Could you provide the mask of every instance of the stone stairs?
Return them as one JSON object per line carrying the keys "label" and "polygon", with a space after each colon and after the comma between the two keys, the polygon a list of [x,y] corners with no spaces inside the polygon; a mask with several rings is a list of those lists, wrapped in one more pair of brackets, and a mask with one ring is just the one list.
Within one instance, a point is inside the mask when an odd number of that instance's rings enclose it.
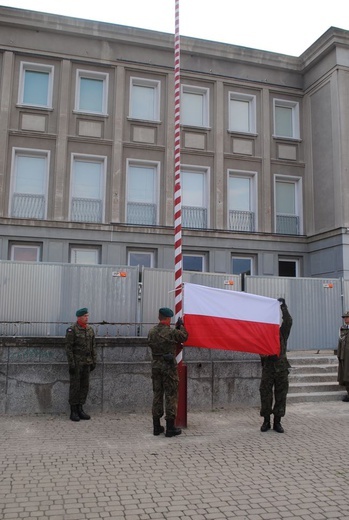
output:
{"label": "stone stairs", "polygon": [[289,392],[287,398],[288,403],[331,401],[337,401],[342,399],[346,393],[345,388],[339,385],[337,381],[337,373],[338,361],[336,355],[331,351],[307,351],[303,352],[293,351],[288,353],[288,359],[291,365],[289,380]]}

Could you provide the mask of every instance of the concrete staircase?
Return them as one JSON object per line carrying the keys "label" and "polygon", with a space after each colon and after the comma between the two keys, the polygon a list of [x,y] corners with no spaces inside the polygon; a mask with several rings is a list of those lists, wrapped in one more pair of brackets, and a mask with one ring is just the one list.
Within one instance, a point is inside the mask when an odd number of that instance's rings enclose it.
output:
{"label": "concrete staircase", "polygon": [[291,367],[289,378],[289,392],[287,398],[289,403],[329,401],[336,401],[341,400],[346,393],[345,388],[339,385],[337,381],[337,372],[338,362],[337,358],[332,351],[312,351],[296,352],[288,352],[288,357]]}

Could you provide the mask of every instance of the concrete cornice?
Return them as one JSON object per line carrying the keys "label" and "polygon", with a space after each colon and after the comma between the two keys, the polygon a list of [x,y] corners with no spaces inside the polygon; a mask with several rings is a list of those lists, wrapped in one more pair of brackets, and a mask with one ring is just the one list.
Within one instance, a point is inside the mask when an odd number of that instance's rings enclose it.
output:
{"label": "concrete cornice", "polygon": [[[0,26],[11,26],[15,28],[25,28],[36,32],[57,33],[98,40],[104,42],[126,44],[133,47],[146,47],[150,49],[172,52],[174,47],[174,34],[166,33],[120,25],[28,10],[5,7],[0,7]],[[349,31],[342,29],[331,27],[301,55],[297,57],[223,43],[181,36],[181,54],[185,57],[191,58],[195,57],[248,64],[259,67],[282,70],[303,74],[335,48],[339,46],[349,48]],[[16,41],[1,42],[6,45],[16,47]],[[122,62],[123,56],[118,57]]]}
{"label": "concrete cornice", "polygon": [[327,31],[306,50],[300,57],[302,73],[304,72],[316,63],[337,46],[345,46],[349,49],[349,31],[331,26]]}
{"label": "concrete cornice", "polygon": [[[0,7],[0,24],[16,27],[25,27],[35,31],[56,32],[77,35],[84,37],[125,43],[132,45],[172,51],[174,44],[174,34],[160,32],[120,25],[63,16],[21,9],[6,7]],[[299,58],[271,52],[217,42],[181,36],[181,53],[186,54],[223,60],[236,61],[274,68],[282,68],[299,71]]]}

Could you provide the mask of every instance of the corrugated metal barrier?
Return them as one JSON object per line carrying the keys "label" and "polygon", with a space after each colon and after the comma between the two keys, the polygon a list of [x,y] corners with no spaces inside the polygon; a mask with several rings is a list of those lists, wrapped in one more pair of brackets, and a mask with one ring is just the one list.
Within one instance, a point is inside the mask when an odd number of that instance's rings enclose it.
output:
{"label": "corrugated metal barrier", "polygon": [[246,292],[274,298],[283,297],[286,301],[293,320],[293,325],[288,343],[288,350],[333,349],[337,348],[338,330],[342,322],[341,318],[342,312],[342,279],[296,278],[270,277],[249,276],[246,279]]}
{"label": "corrugated metal barrier", "polygon": [[[90,311],[90,320],[94,325],[98,336],[146,336],[151,326],[157,322],[158,309],[163,306],[174,308],[174,270],[144,268],[140,274],[138,267],[114,266],[91,266],[53,263],[29,263],[0,261],[0,335],[5,336],[63,336],[68,324],[75,320],[75,309],[87,306]],[[334,279],[245,276],[245,291],[274,298],[285,297],[294,322],[289,340],[289,350],[336,349],[342,312],[349,308],[349,280]],[[241,291],[241,277],[237,275],[189,272],[185,271],[183,275],[183,283],[188,282],[218,288],[237,291]]]}
{"label": "corrugated metal barrier", "polygon": [[[1,334],[8,336],[14,335],[29,336],[63,336],[68,324],[75,320],[75,313],[78,308],[88,307],[90,311],[90,321],[96,323],[100,335],[136,336],[138,327],[137,315],[138,267],[92,266],[65,264],[56,264],[9,262],[2,261],[0,265],[0,287],[1,291],[0,308]],[[103,321],[111,324],[103,325]]]}

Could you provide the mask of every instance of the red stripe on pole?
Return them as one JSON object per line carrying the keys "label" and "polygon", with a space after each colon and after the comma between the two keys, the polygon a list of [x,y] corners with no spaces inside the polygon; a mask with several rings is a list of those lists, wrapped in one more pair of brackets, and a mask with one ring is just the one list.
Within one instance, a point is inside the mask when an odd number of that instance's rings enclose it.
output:
{"label": "red stripe on pole", "polygon": [[181,316],[182,310],[182,245],[181,212],[181,196],[180,173],[180,85],[180,44],[179,21],[179,0],[175,0],[175,54],[174,67],[175,89],[175,145],[174,149],[175,159],[175,172],[174,216],[175,236],[175,310],[176,320]]}
{"label": "red stripe on pole", "polygon": [[[175,129],[174,152],[175,159],[174,170],[175,177],[174,196],[174,219],[175,239],[174,243],[175,247],[175,316],[176,322],[182,313],[182,250],[181,195],[180,172],[181,163],[180,150],[180,52],[179,13],[179,0],[175,0],[175,44],[174,55],[175,103]],[[178,406],[176,420],[176,426],[187,427],[187,376],[186,367],[183,363],[183,347],[180,343],[177,347],[176,357],[178,365],[179,384],[178,393]]]}

